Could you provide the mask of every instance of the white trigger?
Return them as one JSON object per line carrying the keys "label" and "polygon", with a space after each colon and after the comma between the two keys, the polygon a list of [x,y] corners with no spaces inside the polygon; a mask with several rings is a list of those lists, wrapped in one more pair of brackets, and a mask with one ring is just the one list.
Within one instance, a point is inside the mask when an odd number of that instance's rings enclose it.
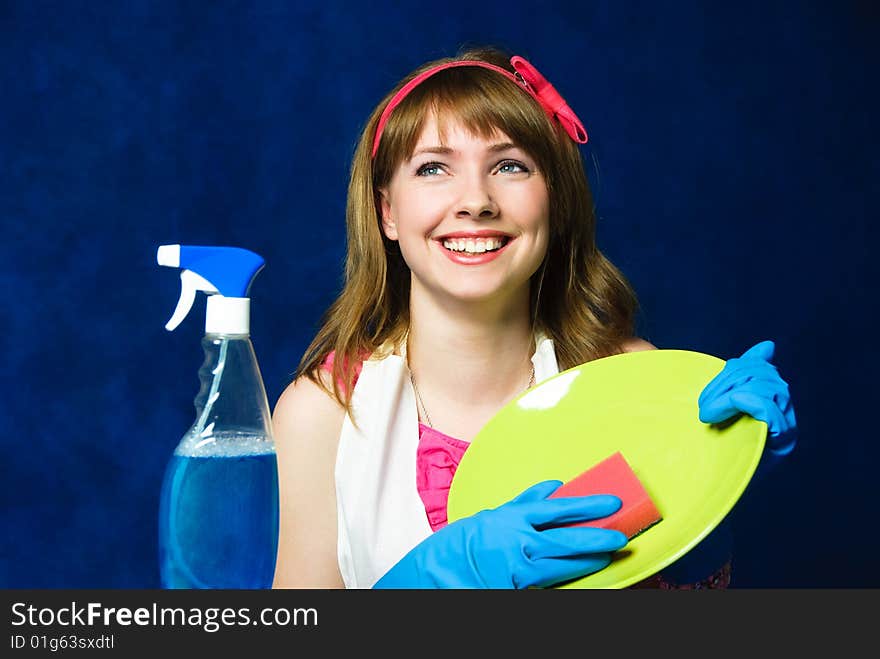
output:
{"label": "white trigger", "polygon": [[171,331],[175,329],[190,311],[195,298],[196,291],[203,291],[207,293],[218,293],[218,290],[207,280],[193,271],[187,270],[182,270],[180,275],[181,281],[181,290],[178,302],[174,312],[172,316],[165,326],[166,330]]}

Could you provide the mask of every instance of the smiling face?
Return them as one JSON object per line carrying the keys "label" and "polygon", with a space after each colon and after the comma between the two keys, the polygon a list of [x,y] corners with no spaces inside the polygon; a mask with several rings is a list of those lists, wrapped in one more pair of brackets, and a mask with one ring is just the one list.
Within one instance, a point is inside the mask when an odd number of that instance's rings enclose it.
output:
{"label": "smiling face", "polygon": [[411,157],[403,161],[394,172],[387,187],[380,191],[382,227],[387,238],[398,242],[403,257],[411,271],[413,291],[424,290],[439,297],[449,297],[464,301],[484,301],[497,297],[502,300],[523,296],[528,299],[529,279],[543,261],[549,238],[549,197],[545,180],[534,159],[500,130],[487,137],[475,136],[454,119],[444,123],[442,134],[436,116],[432,115],[426,121]]}

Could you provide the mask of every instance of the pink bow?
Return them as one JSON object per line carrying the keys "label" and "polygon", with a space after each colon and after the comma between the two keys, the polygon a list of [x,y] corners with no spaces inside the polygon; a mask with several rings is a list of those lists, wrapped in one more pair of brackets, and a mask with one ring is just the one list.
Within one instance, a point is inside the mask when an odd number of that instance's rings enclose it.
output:
{"label": "pink bow", "polygon": [[586,143],[588,139],[584,126],[565,100],[531,63],[519,56],[513,56],[511,60],[511,64],[517,73],[517,77],[523,86],[529,89],[551,118],[557,119],[571,138],[578,143]]}

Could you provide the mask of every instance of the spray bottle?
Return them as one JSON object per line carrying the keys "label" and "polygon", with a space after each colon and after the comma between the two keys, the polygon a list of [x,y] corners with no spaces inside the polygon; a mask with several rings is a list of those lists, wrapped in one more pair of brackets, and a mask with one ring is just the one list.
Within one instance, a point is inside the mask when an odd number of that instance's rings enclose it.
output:
{"label": "spray bottle", "polygon": [[277,546],[278,516],[277,465],[267,396],[250,336],[250,284],[264,265],[263,257],[239,247],[163,245],[156,251],[159,265],[181,269],[181,291],[177,306],[165,329],[172,332],[189,312],[198,290],[207,293],[205,332],[202,342],[205,359],[199,371],[201,387],[195,399],[196,419],[175,448],[166,470],[161,490],[159,520],[159,555],[161,586],[167,589],[187,588],[264,589],[272,586]]}

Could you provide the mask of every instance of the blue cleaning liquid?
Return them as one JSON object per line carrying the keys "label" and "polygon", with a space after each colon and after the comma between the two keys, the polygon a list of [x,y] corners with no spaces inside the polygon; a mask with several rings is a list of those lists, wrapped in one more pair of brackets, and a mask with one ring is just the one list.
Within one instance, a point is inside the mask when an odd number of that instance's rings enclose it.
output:
{"label": "blue cleaning liquid", "polygon": [[161,493],[159,541],[161,584],[165,589],[266,589],[272,586],[277,548],[278,508],[277,465],[273,442],[259,437],[216,437],[208,442],[183,441],[169,461]]}

